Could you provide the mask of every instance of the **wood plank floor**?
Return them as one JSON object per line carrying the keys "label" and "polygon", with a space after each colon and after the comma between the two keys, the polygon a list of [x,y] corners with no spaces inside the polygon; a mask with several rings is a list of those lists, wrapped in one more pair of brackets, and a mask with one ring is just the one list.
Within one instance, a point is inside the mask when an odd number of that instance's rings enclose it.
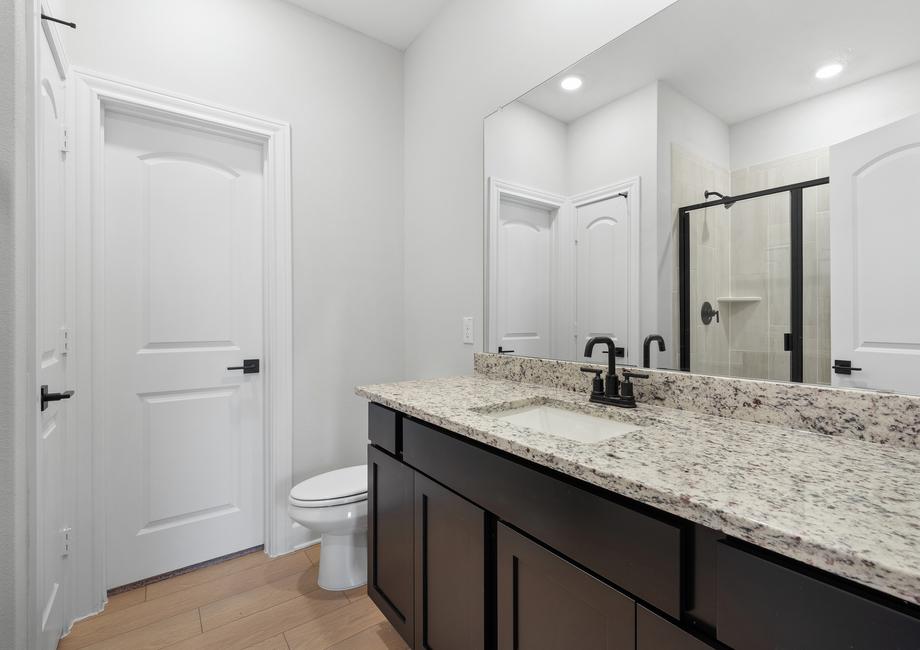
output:
{"label": "wood plank floor", "polygon": [[200,569],[111,597],[104,612],[74,625],[72,632],[59,643],[58,650],[101,649],[151,650],[159,648],[241,650],[253,649],[266,650],[404,650],[406,645],[367,596],[366,587],[344,592],[327,592],[317,587],[319,545],[271,560],[260,551]]}

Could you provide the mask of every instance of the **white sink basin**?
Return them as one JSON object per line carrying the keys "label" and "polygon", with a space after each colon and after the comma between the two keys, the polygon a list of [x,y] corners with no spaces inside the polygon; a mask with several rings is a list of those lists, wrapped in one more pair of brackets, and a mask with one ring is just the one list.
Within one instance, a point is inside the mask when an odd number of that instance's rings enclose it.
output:
{"label": "white sink basin", "polygon": [[492,417],[551,435],[583,443],[593,443],[641,430],[641,426],[555,407],[544,404],[536,404],[494,413]]}

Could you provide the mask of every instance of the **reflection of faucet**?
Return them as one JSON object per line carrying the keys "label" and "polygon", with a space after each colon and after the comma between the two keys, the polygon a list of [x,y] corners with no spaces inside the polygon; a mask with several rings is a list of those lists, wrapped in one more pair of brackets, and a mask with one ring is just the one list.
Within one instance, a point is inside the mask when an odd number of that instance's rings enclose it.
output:
{"label": "reflection of faucet", "polygon": [[650,334],[645,339],[643,345],[643,367],[650,368],[650,348],[652,342],[657,342],[658,346],[658,351],[662,352],[666,351],[665,341],[661,335],[655,334]]}

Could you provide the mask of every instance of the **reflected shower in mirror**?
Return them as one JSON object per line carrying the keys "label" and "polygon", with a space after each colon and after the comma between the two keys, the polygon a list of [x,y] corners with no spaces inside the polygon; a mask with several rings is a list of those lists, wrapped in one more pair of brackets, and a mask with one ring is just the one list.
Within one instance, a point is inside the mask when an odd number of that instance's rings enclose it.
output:
{"label": "reflected shower in mirror", "polygon": [[920,394],[920,265],[914,261],[920,229],[912,194],[920,178],[920,42],[912,27],[920,23],[920,4],[911,0],[843,1],[681,0],[485,119],[486,251],[486,339],[487,350],[584,362],[584,342],[595,335],[614,338],[618,363],[738,377],[856,387]]}

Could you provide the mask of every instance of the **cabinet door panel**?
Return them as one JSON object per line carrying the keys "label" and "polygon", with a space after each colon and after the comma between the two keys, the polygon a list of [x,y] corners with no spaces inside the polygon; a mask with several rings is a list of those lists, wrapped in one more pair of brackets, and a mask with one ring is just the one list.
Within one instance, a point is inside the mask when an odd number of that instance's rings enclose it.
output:
{"label": "cabinet door panel", "polygon": [[780,650],[788,648],[807,648],[811,650],[836,650],[842,648],[850,650],[917,650],[920,646],[920,619],[895,610],[851,592],[804,574],[738,547],[731,542],[720,542],[718,548],[718,640],[732,647],[745,650]]}
{"label": "cabinet door panel", "polygon": [[497,554],[498,570],[498,618],[499,650],[525,649],[530,650],[635,650],[635,603],[628,597],[504,525],[499,525]]}
{"label": "cabinet door panel", "polygon": [[416,614],[416,648],[444,650],[471,650],[484,647],[485,641],[484,615],[485,611],[485,512],[473,504],[420,474],[415,475]]}
{"label": "cabinet door panel", "polygon": [[706,650],[713,647],[696,638],[673,623],[661,617],[638,604],[636,610],[636,622],[637,650]]}
{"label": "cabinet door panel", "polygon": [[414,509],[413,470],[373,446],[368,446],[368,501],[369,511],[368,534],[368,594],[409,646],[413,646],[414,623],[413,619],[414,601],[413,595]]}

